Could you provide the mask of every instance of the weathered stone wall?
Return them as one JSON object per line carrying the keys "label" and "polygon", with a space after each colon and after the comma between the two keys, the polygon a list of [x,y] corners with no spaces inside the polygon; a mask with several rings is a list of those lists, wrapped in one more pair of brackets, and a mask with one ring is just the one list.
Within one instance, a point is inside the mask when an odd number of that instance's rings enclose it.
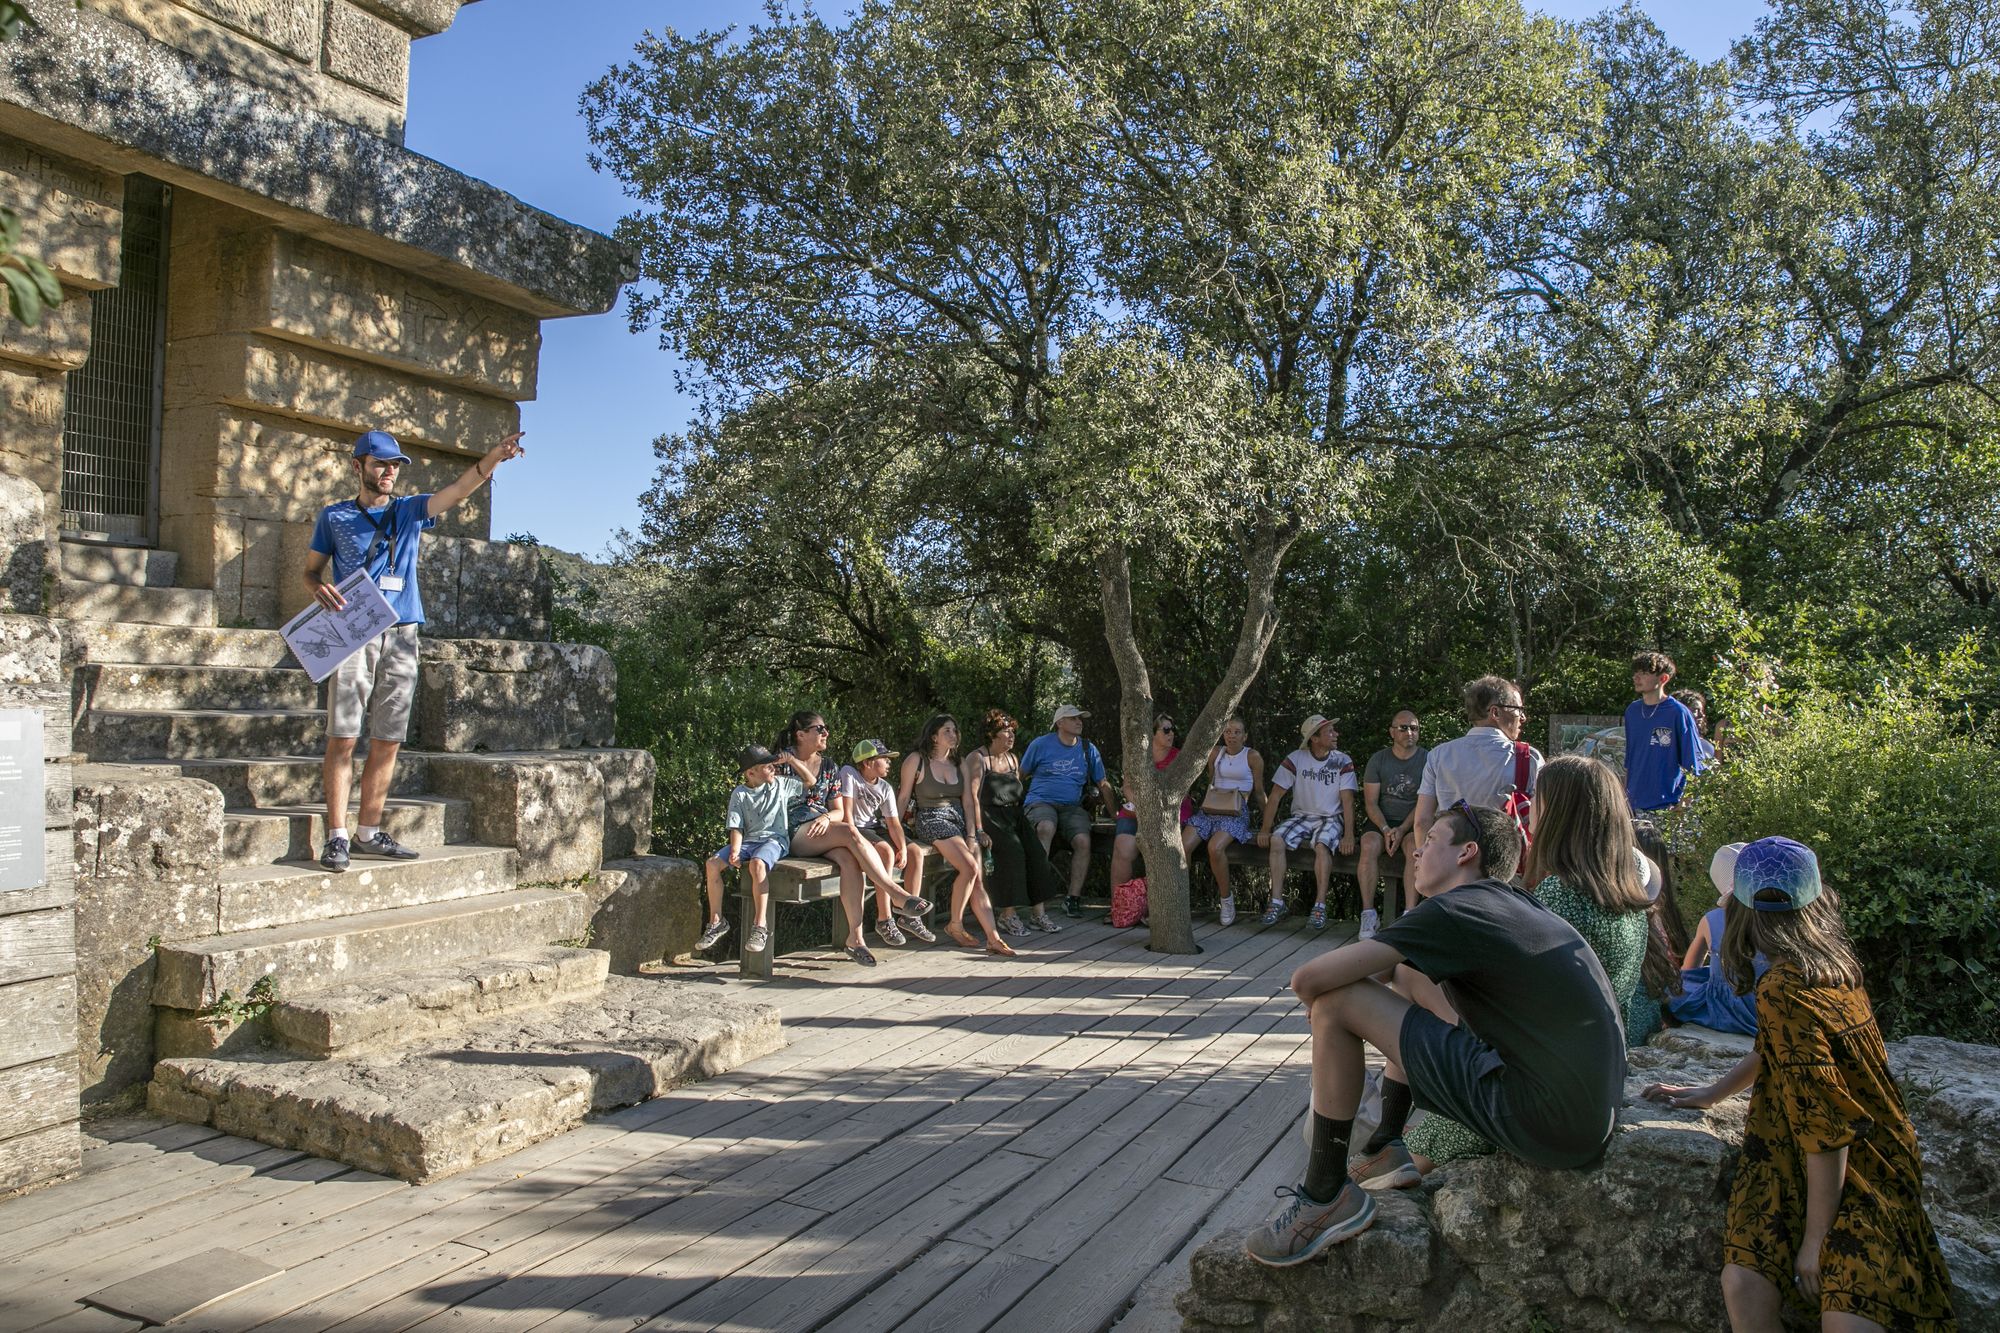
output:
{"label": "weathered stone wall", "polygon": [[[1707,1112],[1669,1110],[1636,1097],[1646,1082],[1702,1084],[1718,1076],[1748,1047],[1744,1039],[1682,1028],[1633,1053],[1627,1103],[1603,1165],[1586,1172],[1532,1168],[1504,1154],[1446,1165],[1417,1190],[1380,1192],[1375,1226],[1319,1261],[1284,1270],[1265,1268],[1243,1254],[1243,1232],[1226,1233],[1198,1249],[1191,1262],[1192,1286],[1177,1301],[1188,1333],[1254,1329],[1264,1333],[1344,1333],[1426,1329],[1562,1330],[1566,1333],[1705,1333],[1727,1326],[1719,1289],[1724,1211],[1741,1141],[1747,1099],[1737,1097]],[[1953,1275],[1955,1304],[1962,1333],[2000,1332],[2000,1050],[1917,1037],[1891,1046],[1891,1064],[1903,1088],[1924,1154],[1926,1203]]]}
{"label": "weathered stone wall", "polygon": [[443,30],[454,20],[459,0],[82,0],[86,4],[251,85],[263,88],[342,120],[400,139],[404,122],[411,40]]}
{"label": "weathered stone wall", "polygon": [[22,478],[0,474],[0,567],[9,571],[0,623],[0,708],[33,710],[41,715],[46,802],[42,883],[0,893],[0,1194],[73,1172],[80,1162],[75,1011],[78,968],[75,929],[75,877],[69,842],[72,823],[69,696],[58,630],[41,613],[47,544],[41,490]]}

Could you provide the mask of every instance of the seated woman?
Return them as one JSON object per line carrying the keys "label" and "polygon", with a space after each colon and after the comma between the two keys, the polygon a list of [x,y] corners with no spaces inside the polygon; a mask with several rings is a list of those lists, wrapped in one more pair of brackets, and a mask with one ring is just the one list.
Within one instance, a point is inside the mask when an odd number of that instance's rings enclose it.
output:
{"label": "seated woman", "polygon": [[1647,822],[1635,824],[1636,856],[1641,880],[1650,903],[1648,918],[1654,942],[1647,952],[1640,983],[1635,989],[1624,1013],[1628,1048],[1643,1045],[1664,1025],[1663,1007],[1683,992],[1678,960],[1688,947],[1687,931],[1681,915],[1671,867],[1671,859],[1655,825]]}
{"label": "seated woman", "polygon": [[[1114,887],[1132,878],[1138,858],[1138,824],[1132,789],[1128,779],[1121,788],[1124,800],[1115,815],[1115,835],[1111,865],[1110,884]],[[1169,716],[1162,714],[1157,717],[1149,741],[1149,756],[1156,771],[1163,770],[1179,755],[1177,723]],[[1193,812],[1191,802],[1183,797],[1180,810],[1180,822],[1184,829]]]}
{"label": "seated woman", "polygon": [[[1016,721],[1000,709],[990,709],[983,719],[984,745],[970,753],[965,760],[966,810],[978,810],[977,842],[992,853],[992,872],[983,879],[992,903],[998,908],[997,928],[1005,935],[1025,936],[1031,928],[1050,934],[1062,929],[1049,918],[1045,904],[1062,891],[1062,884],[1024,811],[1025,784],[1014,748],[1018,730]],[[1032,915],[1025,923],[1020,915],[1022,908],[1032,908]]]}
{"label": "seated woman", "polygon": [[[1631,1002],[1650,950],[1666,956],[1651,930],[1648,900],[1639,867],[1629,807],[1621,781],[1607,765],[1588,756],[1566,755],[1548,762],[1541,771],[1532,812],[1533,836],[1523,880],[1538,901],[1568,922],[1591,948],[1610,983],[1614,1002],[1622,1016]],[[1404,1143],[1370,1143],[1355,1169],[1357,1174],[1392,1175],[1396,1185],[1414,1184],[1418,1174],[1446,1161],[1491,1153],[1492,1144],[1453,1121],[1432,1114],[1410,1131]],[[1437,986],[1408,968],[1398,968],[1395,985],[1415,1002],[1455,1024],[1458,1017]],[[1385,1172],[1378,1169],[1380,1162],[1395,1162],[1399,1155],[1417,1169]]]}
{"label": "seated woman", "polygon": [[826,752],[829,729],[822,714],[804,709],[793,714],[780,735],[776,762],[796,776],[804,789],[791,806],[790,854],[822,857],[834,865],[839,874],[841,899],[847,914],[848,932],[845,948],[851,959],[867,967],[876,964],[862,937],[864,876],[875,881],[879,892],[900,897],[904,892],[877,850],[847,819],[840,793],[839,764]]}
{"label": "seated woman", "polygon": [[944,856],[955,872],[950,908],[944,930],[958,945],[976,948],[978,943],[961,923],[968,904],[985,933],[987,952],[1011,956],[1017,953],[998,933],[982,882],[981,862],[962,801],[964,779],[960,765],[951,758],[960,738],[957,724],[949,715],[939,714],[928,721],[911,753],[901,763],[899,800],[910,816],[905,826],[911,843],[908,874],[921,884],[922,849],[929,848]]}
{"label": "seated woman", "polygon": [[[1665,1007],[1677,1021],[1721,1031],[1755,1036],[1758,1023],[1754,992],[1739,995],[1725,976],[1720,964],[1725,908],[1733,893],[1736,859],[1747,844],[1739,842],[1720,846],[1711,860],[1710,876],[1720,895],[1717,906],[1703,916],[1681,962],[1680,994],[1670,999]],[[1753,974],[1759,979],[1770,964],[1760,953],[1753,958]]]}
{"label": "seated woman", "polygon": [[1226,853],[1233,844],[1253,845],[1257,836],[1250,823],[1253,807],[1261,805],[1264,782],[1264,764],[1260,754],[1247,746],[1247,727],[1240,717],[1230,717],[1223,725],[1220,744],[1212,751],[1207,764],[1207,790],[1202,802],[1182,829],[1183,847],[1191,861],[1196,847],[1206,843],[1208,862],[1218,891],[1219,924],[1227,926],[1235,921],[1235,907]]}

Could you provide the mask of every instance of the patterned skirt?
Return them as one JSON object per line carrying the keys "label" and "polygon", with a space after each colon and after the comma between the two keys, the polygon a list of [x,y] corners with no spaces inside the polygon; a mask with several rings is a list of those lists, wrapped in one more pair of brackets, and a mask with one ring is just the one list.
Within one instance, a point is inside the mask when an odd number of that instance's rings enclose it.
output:
{"label": "patterned skirt", "polygon": [[1249,844],[1255,841],[1255,835],[1249,826],[1249,812],[1245,809],[1234,814],[1218,814],[1197,810],[1189,822],[1202,843],[1207,843],[1217,832],[1226,832],[1239,844]]}
{"label": "patterned skirt", "polygon": [[906,826],[911,841],[929,845],[954,837],[967,840],[967,826],[962,807],[955,802],[947,805],[917,809],[911,816]]}

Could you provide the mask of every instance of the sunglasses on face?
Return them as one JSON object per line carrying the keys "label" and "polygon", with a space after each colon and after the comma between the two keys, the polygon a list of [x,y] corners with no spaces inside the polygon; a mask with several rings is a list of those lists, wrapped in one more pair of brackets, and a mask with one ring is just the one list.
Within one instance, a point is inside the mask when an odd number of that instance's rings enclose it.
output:
{"label": "sunglasses on face", "polygon": [[1418,724],[1399,724],[1392,726],[1392,730],[1408,732],[1418,732],[1420,728]]}
{"label": "sunglasses on face", "polygon": [[824,723],[816,723],[804,729],[807,731],[824,735],[829,733],[829,727]]}

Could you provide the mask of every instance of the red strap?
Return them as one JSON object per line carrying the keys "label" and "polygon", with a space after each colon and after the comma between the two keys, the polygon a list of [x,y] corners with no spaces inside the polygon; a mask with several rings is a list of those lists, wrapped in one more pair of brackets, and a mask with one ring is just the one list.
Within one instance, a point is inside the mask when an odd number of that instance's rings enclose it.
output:
{"label": "red strap", "polygon": [[1514,742],[1515,754],[1514,787],[1516,791],[1524,796],[1528,794],[1528,786],[1530,778],[1530,757],[1531,747],[1525,742]]}

